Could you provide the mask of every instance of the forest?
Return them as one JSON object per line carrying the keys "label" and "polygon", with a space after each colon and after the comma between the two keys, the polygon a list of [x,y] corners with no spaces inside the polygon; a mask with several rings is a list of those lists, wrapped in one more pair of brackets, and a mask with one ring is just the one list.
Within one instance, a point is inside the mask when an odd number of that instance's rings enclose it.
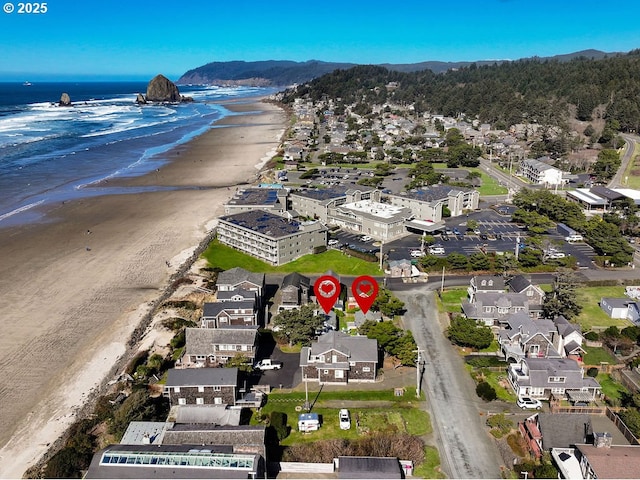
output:
{"label": "forest", "polygon": [[[380,66],[358,66],[348,69],[340,69],[285,91],[282,96],[285,103],[290,103],[296,98],[307,98],[317,101],[325,97],[342,100],[345,104],[366,105],[392,103],[412,105],[417,113],[427,112],[455,117],[462,115],[491,124],[498,129],[521,123],[564,126],[570,118],[582,121],[603,119],[618,132],[637,132],[640,125],[640,49],[628,53],[597,59],[579,57],[569,61],[529,59],[478,66],[477,64],[437,74],[429,70],[414,72],[392,71]],[[386,88],[393,81],[398,87]]]}

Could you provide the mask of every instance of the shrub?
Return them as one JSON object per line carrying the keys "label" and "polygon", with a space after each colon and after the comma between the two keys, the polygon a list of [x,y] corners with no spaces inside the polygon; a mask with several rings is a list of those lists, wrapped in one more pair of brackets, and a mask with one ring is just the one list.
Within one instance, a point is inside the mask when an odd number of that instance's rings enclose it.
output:
{"label": "shrub", "polygon": [[81,471],[87,469],[92,459],[92,453],[80,452],[75,449],[70,447],[66,447],[59,451],[48,461],[44,471],[44,478],[82,478]]}
{"label": "shrub", "polygon": [[594,378],[598,376],[599,371],[597,367],[591,367],[586,371],[587,376]]}
{"label": "shrub", "polygon": [[513,427],[513,420],[507,419],[503,413],[499,414],[492,415],[487,418],[487,425],[495,429],[500,430],[502,434],[509,432]]}
{"label": "shrub", "polygon": [[598,341],[599,339],[599,335],[598,333],[593,331],[590,331],[583,335],[586,340],[593,341]]}
{"label": "shrub", "polygon": [[185,327],[190,327],[194,328],[198,326],[196,322],[182,318],[176,317],[171,317],[173,318],[166,319],[162,321],[162,326],[166,328],[177,332],[178,331]]}
{"label": "shrub", "polygon": [[483,381],[478,384],[476,388],[476,393],[479,397],[488,402],[496,399],[497,395],[495,389],[488,383]]}

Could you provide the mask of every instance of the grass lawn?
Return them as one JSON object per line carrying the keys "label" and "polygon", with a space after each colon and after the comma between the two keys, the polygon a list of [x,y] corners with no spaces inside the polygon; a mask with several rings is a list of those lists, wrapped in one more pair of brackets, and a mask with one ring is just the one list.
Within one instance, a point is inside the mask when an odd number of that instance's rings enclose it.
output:
{"label": "grass lawn", "polygon": [[464,286],[460,288],[445,289],[438,303],[440,310],[445,312],[452,313],[461,313],[461,303],[467,296],[467,290]]}
{"label": "grass lawn", "polygon": [[478,167],[469,168],[470,171],[480,172],[482,184],[478,189],[480,196],[493,195],[505,195],[508,193],[508,189],[505,187],[500,185],[498,181],[489,175],[484,171]]}
{"label": "grass lawn", "polygon": [[319,254],[306,255],[294,261],[278,267],[272,266],[253,257],[221,244],[216,239],[209,246],[202,255],[208,262],[211,267],[225,270],[235,267],[241,267],[253,272],[266,273],[280,272],[287,273],[291,272],[308,273],[321,273],[330,269],[341,275],[380,275],[379,264],[375,262],[368,262],[345,255],[339,251],[333,249]]}
{"label": "grass lawn", "polygon": [[632,154],[632,157],[628,164],[627,168],[622,179],[622,183],[624,187],[636,189],[640,188],[640,176],[635,175],[632,173],[635,169],[637,171],[640,167],[640,145],[634,143],[634,150]]}
{"label": "grass lawn", "polygon": [[515,403],[516,399],[516,396],[506,379],[508,374],[506,372],[496,372],[481,368],[479,369],[475,368],[471,365],[465,364],[465,368],[469,371],[474,380],[478,383],[480,374],[484,377],[484,381],[493,387],[496,392],[497,398],[499,400],[507,402]]}
{"label": "grass lawn", "polygon": [[583,359],[583,364],[588,365],[599,366],[603,362],[605,362],[614,365],[618,363],[615,357],[609,354],[604,348],[600,347],[590,347],[583,344],[583,348],[586,352]]}
{"label": "grass lawn", "polygon": [[437,448],[432,446],[427,446],[425,449],[425,461],[413,470],[413,478],[438,479],[442,479],[446,477],[441,470],[440,465],[441,464]]}
{"label": "grass lawn", "polygon": [[627,389],[622,385],[611,378],[612,377],[608,374],[599,373],[596,379],[601,385],[602,392],[609,400],[613,400],[612,404],[621,401],[622,394],[629,393]]}
{"label": "grass lawn", "polygon": [[[318,431],[309,433],[298,432],[297,421],[299,413],[296,409],[304,403],[305,394],[301,392],[286,394],[273,393],[269,395],[267,403],[262,409],[262,414],[268,414],[273,411],[279,411],[287,414],[287,422],[291,430],[290,435],[280,443],[284,445],[289,445],[339,438],[344,438],[354,440],[367,433],[389,431],[405,432],[414,435],[425,435],[432,432],[432,427],[428,413],[421,410],[418,403],[414,403],[411,395],[395,397],[392,390],[383,391],[323,392],[309,392],[309,400],[314,403],[312,411],[320,416],[322,426]],[[391,401],[395,404],[392,408],[386,407],[367,406],[350,408],[352,426],[350,430],[341,430],[339,426],[337,401],[358,400],[364,402]],[[254,414],[250,424],[259,424],[259,418]]]}
{"label": "grass lawn", "polygon": [[599,330],[603,330],[612,325],[622,328],[633,325],[631,321],[624,319],[612,319],[600,308],[599,303],[602,297],[624,297],[624,286],[611,286],[609,287],[582,287],[577,289],[578,301],[583,308],[581,313],[574,321],[580,324],[584,333],[593,329]]}

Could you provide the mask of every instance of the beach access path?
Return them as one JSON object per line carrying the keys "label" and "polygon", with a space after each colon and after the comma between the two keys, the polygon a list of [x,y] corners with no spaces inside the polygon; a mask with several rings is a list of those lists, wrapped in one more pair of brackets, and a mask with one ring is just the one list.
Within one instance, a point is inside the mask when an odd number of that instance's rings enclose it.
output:
{"label": "beach access path", "polygon": [[142,177],[109,180],[103,186],[163,186],[175,188],[138,193],[101,196],[49,206],[44,221],[33,225],[0,228],[0,310],[2,314],[0,334],[0,478],[18,478],[44,454],[74,420],[92,392],[111,379],[107,375],[127,353],[129,339],[153,303],[167,288],[170,277],[206,237],[237,186],[256,181],[259,169],[275,154],[285,128],[285,113],[276,106],[253,98],[226,104],[227,108],[239,114],[225,117],[206,133],[164,154],[157,170]]}

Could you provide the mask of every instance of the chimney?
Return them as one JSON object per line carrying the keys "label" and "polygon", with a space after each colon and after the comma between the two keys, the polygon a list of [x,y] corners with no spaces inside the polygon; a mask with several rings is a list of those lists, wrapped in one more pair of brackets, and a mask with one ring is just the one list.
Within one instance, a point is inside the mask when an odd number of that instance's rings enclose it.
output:
{"label": "chimney", "polygon": [[610,448],[612,444],[612,435],[608,432],[595,432],[594,435],[594,446],[597,448]]}

